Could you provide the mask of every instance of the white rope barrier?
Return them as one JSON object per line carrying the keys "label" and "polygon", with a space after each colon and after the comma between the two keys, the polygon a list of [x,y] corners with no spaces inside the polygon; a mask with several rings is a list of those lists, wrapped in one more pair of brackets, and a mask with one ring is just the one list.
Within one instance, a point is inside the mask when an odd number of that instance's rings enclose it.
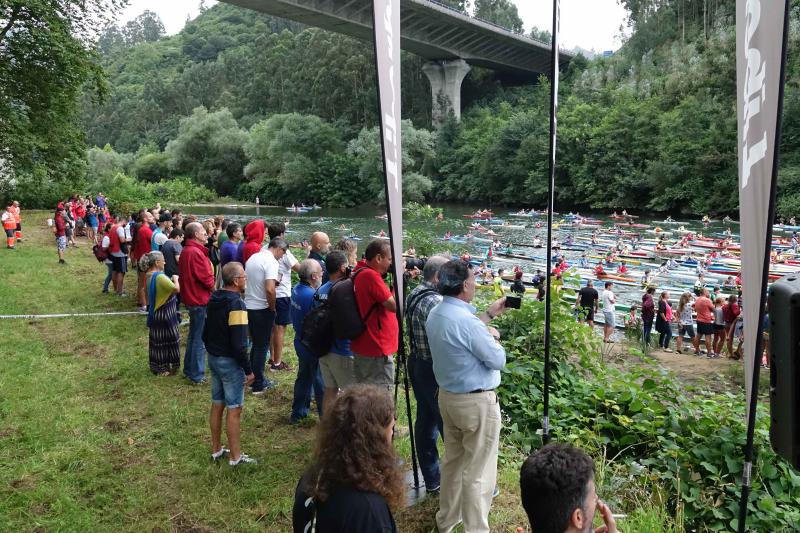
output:
{"label": "white rope barrier", "polygon": [[27,314],[5,315],[0,315],[0,319],[33,319],[56,318],[83,317],[108,316],[130,316],[135,315],[144,316],[144,313],[137,311],[131,311],[127,312],[108,312],[86,313],[69,313],[47,314]]}

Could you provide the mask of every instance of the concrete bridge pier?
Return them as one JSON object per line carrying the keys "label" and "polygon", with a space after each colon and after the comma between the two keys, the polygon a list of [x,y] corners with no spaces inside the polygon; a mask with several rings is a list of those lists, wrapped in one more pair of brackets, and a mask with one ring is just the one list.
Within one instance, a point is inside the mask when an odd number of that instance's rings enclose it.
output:
{"label": "concrete bridge pier", "polygon": [[467,62],[461,59],[454,60],[432,61],[423,65],[422,69],[430,81],[432,96],[432,117],[434,126],[439,127],[452,109],[457,122],[460,120],[461,110],[461,97],[460,93],[462,81],[471,68]]}

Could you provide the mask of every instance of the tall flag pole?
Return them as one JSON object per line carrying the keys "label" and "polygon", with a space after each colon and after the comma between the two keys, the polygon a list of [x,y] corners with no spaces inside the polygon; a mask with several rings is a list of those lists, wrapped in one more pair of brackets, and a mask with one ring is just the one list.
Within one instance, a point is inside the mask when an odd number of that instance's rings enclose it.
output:
{"label": "tall flag pole", "polygon": [[769,270],[773,222],[775,218],[775,205],[788,32],[789,1],[737,0],[736,12],[737,101],[740,220],[741,224],[744,343],[747,406],[747,434],[738,525],[738,530],[744,533],[749,499],[762,344],[763,321]]}
{"label": "tall flag pole", "polygon": [[375,49],[380,132],[390,244],[394,260],[391,268],[399,329],[399,339],[397,359],[398,371],[403,370],[406,404],[409,426],[414,487],[420,487],[419,482],[409,392],[408,373],[405,365],[406,359],[403,329],[404,294],[403,286],[402,197],[401,105],[400,79],[401,73],[400,24],[400,0],[373,0],[374,45]]}
{"label": "tall flag pole", "polygon": [[547,215],[547,246],[546,261],[547,269],[546,276],[545,307],[544,342],[544,369],[542,438],[544,445],[550,441],[549,428],[549,404],[550,370],[551,299],[552,255],[552,240],[556,146],[559,62],[558,47],[558,37],[560,22],[560,0],[554,0],[553,5],[551,65],[552,63],[551,82],[550,135]]}

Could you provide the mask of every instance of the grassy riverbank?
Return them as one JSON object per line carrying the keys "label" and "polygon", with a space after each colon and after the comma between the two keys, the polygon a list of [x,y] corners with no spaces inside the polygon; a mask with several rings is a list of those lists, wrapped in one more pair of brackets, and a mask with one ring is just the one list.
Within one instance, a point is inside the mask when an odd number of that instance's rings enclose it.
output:
{"label": "grassy riverbank", "polygon": [[[183,378],[155,378],[147,368],[147,333],[143,316],[0,320],[2,340],[0,364],[0,530],[85,531],[288,531],[291,527],[291,508],[295,484],[310,455],[316,422],[295,427],[287,424],[294,373],[271,374],[278,379],[278,388],[260,399],[247,395],[243,425],[243,449],[261,461],[257,467],[237,470],[209,463],[207,418],[209,387],[191,387]],[[24,213],[26,240],[13,252],[0,248],[0,314],[123,311],[133,310],[133,301],[100,293],[106,268],[95,260],[85,239],[78,239],[79,247],[66,252],[67,265],[59,265],[44,212]],[[502,471],[492,520],[502,531],[525,523],[516,503],[516,473],[510,466]],[[435,501],[402,512],[397,519],[402,531],[431,531]],[[408,438],[399,440],[398,449],[408,459]],[[133,295],[135,277],[128,275],[128,292]],[[290,365],[295,355],[288,349]]]}
{"label": "grassy riverbank", "polygon": [[[0,531],[290,531],[294,486],[311,455],[316,421],[294,426],[287,425],[294,372],[274,374],[279,386],[261,399],[247,395],[243,425],[243,450],[262,461],[257,467],[235,470],[208,460],[208,387],[192,387],[182,378],[155,378],[147,368],[147,332],[143,315],[46,319],[1,319],[0,399]],[[48,212],[23,213],[27,240],[14,252],[0,248],[0,314],[133,311],[133,301],[100,293],[105,267],[95,260],[85,239],[78,239],[79,247],[66,252],[67,265],[58,265],[52,236],[45,224]],[[621,530],[642,532],[679,531],[658,495],[622,474],[613,459],[598,458],[598,492],[629,518],[620,521]],[[494,500],[490,521],[494,531],[514,531],[527,523],[518,500],[518,470],[523,454],[505,446],[501,455],[498,485],[502,493]],[[429,500],[396,514],[400,531],[433,532],[436,500]],[[399,453],[410,465],[408,437],[397,439]],[[133,295],[135,277],[128,275],[127,290]],[[401,395],[400,426],[407,426]],[[296,362],[289,348],[286,360]]]}

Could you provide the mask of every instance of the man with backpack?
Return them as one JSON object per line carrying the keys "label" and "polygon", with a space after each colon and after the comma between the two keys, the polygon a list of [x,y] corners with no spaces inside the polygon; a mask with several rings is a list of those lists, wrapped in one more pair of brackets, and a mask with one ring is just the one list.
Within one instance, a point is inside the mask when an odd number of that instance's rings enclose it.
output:
{"label": "man with backpack", "polygon": [[294,386],[291,413],[289,420],[289,424],[295,424],[308,416],[313,391],[317,404],[318,413],[322,418],[323,410],[323,397],[324,387],[319,366],[319,359],[307,349],[303,342],[303,328],[304,320],[313,307],[315,295],[322,282],[322,268],[316,260],[307,259],[299,263],[298,274],[299,282],[293,289],[291,293],[291,320],[295,331],[294,346],[298,359],[298,370]]}
{"label": "man with backpack", "polygon": [[391,395],[394,379],[395,368],[393,354],[397,351],[399,330],[396,314],[397,305],[393,296],[383,279],[392,264],[392,255],[390,243],[384,240],[374,240],[367,247],[364,254],[364,266],[353,273],[353,290],[359,316],[364,325],[364,331],[353,339],[351,346],[354,356],[354,371],[356,382],[385,387]]}
{"label": "man with backpack", "polygon": [[[354,359],[351,349],[351,340],[344,338],[334,338],[332,342],[328,353],[319,358],[319,364],[323,382],[325,387],[323,405],[323,413],[328,412],[329,407],[338,396],[339,392],[355,382],[354,369]],[[317,292],[318,306],[327,305],[327,300],[332,287],[341,280],[348,278],[348,259],[344,252],[336,250],[330,252],[325,259],[326,269],[329,275],[329,281],[321,286]]]}
{"label": "man with backpack", "polygon": [[443,256],[430,257],[422,269],[423,281],[409,295],[406,301],[406,316],[408,327],[410,346],[409,366],[411,382],[417,402],[416,419],[414,423],[415,437],[421,468],[427,492],[434,493],[439,490],[440,480],[439,458],[436,441],[443,432],[443,424],[437,401],[438,387],[433,371],[433,364],[425,326],[426,321],[431,310],[443,300],[436,287],[439,270],[449,259]]}

